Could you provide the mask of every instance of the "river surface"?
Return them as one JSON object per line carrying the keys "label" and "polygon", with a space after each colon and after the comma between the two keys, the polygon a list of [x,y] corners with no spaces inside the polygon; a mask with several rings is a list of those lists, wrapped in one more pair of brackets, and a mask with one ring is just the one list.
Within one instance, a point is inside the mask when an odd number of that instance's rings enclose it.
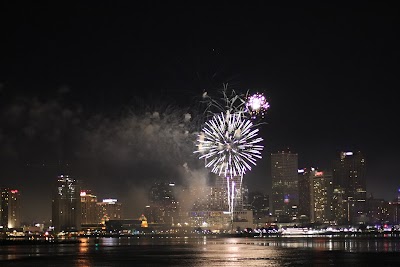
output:
{"label": "river surface", "polygon": [[142,237],[104,238],[81,238],[82,243],[70,244],[50,244],[0,245],[0,266],[33,266],[72,266],[81,267],[104,266],[175,266],[196,267],[205,266],[209,267],[216,266],[362,266],[400,266],[400,238],[338,238],[326,236],[322,237],[291,237],[257,238],[181,237]]}

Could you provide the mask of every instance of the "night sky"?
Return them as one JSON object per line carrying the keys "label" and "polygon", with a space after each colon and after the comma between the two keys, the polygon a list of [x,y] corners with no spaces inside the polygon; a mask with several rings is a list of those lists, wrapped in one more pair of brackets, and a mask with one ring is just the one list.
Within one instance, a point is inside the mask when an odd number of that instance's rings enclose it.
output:
{"label": "night sky", "polygon": [[95,1],[91,3],[76,3],[53,1],[2,1],[0,7],[0,185],[20,189],[24,208],[24,219],[27,223],[51,219],[51,190],[58,174],[68,174],[84,181],[85,188],[92,190],[99,198],[117,198],[124,203],[127,217],[137,217],[146,201],[147,187],[155,179],[202,185],[207,172],[193,153],[194,147],[193,138],[199,129],[203,93],[218,95],[224,84],[238,92],[263,92],[272,106],[260,127],[265,147],[262,160],[244,178],[250,189],[270,192],[270,153],[287,148],[299,155],[299,167],[330,168],[332,160],[338,158],[340,151],[359,150],[365,155],[367,164],[367,192],[378,198],[393,199],[400,184],[399,161],[398,93],[400,72],[399,9],[390,5],[341,7],[332,5],[296,7],[269,5],[259,0],[240,5],[229,2],[195,3],[153,1],[137,2]]}

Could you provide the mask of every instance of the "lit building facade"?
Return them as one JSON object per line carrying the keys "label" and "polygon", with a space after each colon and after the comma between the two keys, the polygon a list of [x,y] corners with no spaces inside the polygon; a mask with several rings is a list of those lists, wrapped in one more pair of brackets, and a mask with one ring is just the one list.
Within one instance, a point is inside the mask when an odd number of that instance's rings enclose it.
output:
{"label": "lit building facade", "polygon": [[272,192],[271,197],[272,203],[272,209],[273,215],[277,217],[278,221],[291,221],[296,216],[299,196],[298,195],[298,154],[287,151],[282,151],[280,152],[271,154],[271,165],[272,187]]}
{"label": "lit building facade", "polygon": [[339,187],[337,188],[333,187],[332,203],[333,219],[337,225],[344,225],[348,224],[348,206],[349,204],[348,199],[345,195],[345,191],[341,188]]}
{"label": "lit building facade", "polygon": [[101,201],[96,203],[98,212],[98,221],[104,224],[105,224],[106,221],[111,220],[118,220],[123,219],[122,212],[122,204],[120,201],[119,203],[117,199],[103,199],[102,203]]}
{"label": "lit building facade", "polygon": [[397,198],[392,201],[389,202],[388,205],[389,203],[388,209],[389,207],[389,223],[397,225],[400,225],[400,187],[397,192]]}
{"label": "lit building facade", "polygon": [[310,169],[304,169],[306,168],[302,169],[298,169],[298,186],[299,196],[298,213],[298,217],[300,221],[305,223],[310,222],[311,214],[311,191],[310,187],[311,185],[310,178],[311,180],[310,173]]}
{"label": "lit building facade", "polygon": [[180,214],[179,203],[176,198],[176,192],[175,183],[171,182],[155,182],[150,189],[149,196],[149,205],[147,205],[145,214],[149,223],[159,223],[168,225],[172,225],[180,220]]}
{"label": "lit building facade", "polygon": [[252,210],[253,214],[253,219],[255,224],[261,223],[261,222],[265,221],[265,218],[269,216],[269,195],[259,192],[253,192],[249,193],[249,210]]}
{"label": "lit building facade", "polygon": [[334,189],[344,192],[344,198],[347,203],[348,208],[347,211],[347,222],[352,224],[360,223],[366,216],[366,161],[361,152],[341,152],[340,157],[335,163],[333,174],[333,181]]}
{"label": "lit building facade", "polygon": [[313,223],[330,223],[332,219],[332,204],[333,186],[333,182],[332,173],[325,171],[318,171],[311,168],[310,177],[310,202],[311,216],[310,221]]}
{"label": "lit building facade", "polygon": [[1,188],[0,207],[0,225],[3,229],[16,228],[20,227],[21,221],[20,193],[19,190],[6,188]]}
{"label": "lit building facade", "polygon": [[[229,209],[228,198],[229,200],[228,194],[232,195],[232,191],[228,191],[228,181],[229,179],[230,190],[234,189],[233,200],[233,211],[240,211],[244,210],[244,208],[248,203],[248,190],[247,186],[243,182],[240,176],[227,177],[217,176],[213,190],[213,193],[211,201],[215,203],[219,202],[219,206],[215,207],[215,210],[223,210],[228,211]],[[234,184],[234,187],[231,186]]]}
{"label": "lit building facade", "polygon": [[80,194],[81,202],[81,212],[82,216],[81,221],[82,224],[95,224],[100,223],[100,222],[97,209],[97,196],[93,194],[92,194],[90,190],[81,190]]}
{"label": "lit building facade", "polygon": [[74,231],[79,231],[81,228],[81,217],[82,219],[81,209],[80,186],[78,181],[68,175],[60,175],[58,177],[57,184],[54,196],[52,202],[52,220],[55,232],[57,233],[63,231],[67,232]]}
{"label": "lit building facade", "polygon": [[389,206],[389,202],[383,199],[379,199],[373,198],[372,196],[368,198],[366,202],[367,210],[368,223],[376,225],[385,224],[389,223],[390,221]]}
{"label": "lit building facade", "polygon": [[9,189],[9,197],[8,218],[8,228],[17,228],[21,226],[21,214],[20,195],[20,191],[15,189],[11,189],[10,191]]}

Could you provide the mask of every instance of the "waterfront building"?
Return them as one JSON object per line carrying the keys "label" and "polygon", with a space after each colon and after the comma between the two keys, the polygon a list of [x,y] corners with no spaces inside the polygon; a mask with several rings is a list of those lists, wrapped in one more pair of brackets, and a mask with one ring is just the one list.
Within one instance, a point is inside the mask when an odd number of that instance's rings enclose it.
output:
{"label": "waterfront building", "polygon": [[266,221],[266,218],[269,217],[269,195],[266,194],[261,192],[250,192],[249,195],[249,210],[252,210],[253,214],[253,219],[255,224],[258,224],[262,222]]}
{"label": "waterfront building", "polygon": [[223,211],[227,211],[229,210],[227,198],[227,191],[225,187],[224,189],[223,184],[219,186],[214,186],[210,187],[210,193],[207,197],[205,203],[207,203],[206,207],[202,208],[201,206],[194,206],[193,209],[196,210],[208,210]]}
{"label": "waterfront building", "polygon": [[348,206],[349,202],[347,197],[345,197],[345,193],[343,189],[339,187],[334,187],[333,191],[332,200],[332,205],[333,219],[337,225],[343,225],[348,224]]}
{"label": "waterfront building", "polygon": [[366,204],[366,206],[368,221],[369,224],[380,225],[389,223],[390,218],[389,211],[389,202],[383,199],[376,199],[371,196],[367,199]]}
{"label": "waterfront building", "polygon": [[329,223],[332,219],[332,198],[333,188],[332,173],[325,171],[318,171],[315,169],[311,169],[310,176],[310,208],[311,214],[310,221],[313,223]]}
{"label": "waterfront building", "polygon": [[176,198],[176,190],[175,183],[171,182],[155,182],[150,189],[149,196],[149,205],[147,205],[145,214],[149,223],[159,223],[163,224],[172,225],[179,221],[180,213],[179,207],[179,203]]}
{"label": "waterfront building", "polygon": [[346,219],[348,223],[354,224],[362,222],[366,216],[366,161],[361,152],[348,152],[341,152],[339,159],[335,161],[333,173],[333,184],[335,189],[343,190],[344,195],[344,199],[347,203],[348,208]]}
{"label": "waterfront building", "polygon": [[52,220],[55,232],[57,233],[63,231],[69,232],[72,231],[77,231],[81,229],[81,220],[82,216],[81,211],[80,185],[78,180],[67,175],[60,175],[58,177],[52,202]]}
{"label": "waterfront building", "polygon": [[400,225],[400,187],[397,192],[397,196],[394,200],[389,202],[389,222],[392,224],[396,225]]}
{"label": "waterfront building", "polygon": [[[233,204],[233,211],[243,211],[248,204],[248,189],[245,183],[243,183],[242,178],[238,176],[229,177],[217,176],[213,190],[217,194],[212,196],[212,198],[216,197],[218,198],[210,200],[215,203],[219,202],[219,206],[213,208],[213,210],[222,210],[229,211],[229,206],[228,201],[232,195],[234,198],[232,202]],[[234,194],[230,191],[234,189]],[[229,183],[229,192],[228,189],[228,181]],[[234,184],[234,187],[231,185]]]}
{"label": "waterfront building", "polygon": [[100,223],[97,208],[97,196],[93,194],[92,194],[90,190],[81,190],[80,194],[81,202],[81,212],[82,216],[81,221],[82,224],[96,224]]}
{"label": "waterfront building", "polygon": [[20,192],[19,190],[7,188],[1,188],[0,191],[1,196],[0,197],[0,226],[4,229],[16,228],[20,227],[21,220]]}
{"label": "waterfront building", "polygon": [[279,151],[281,152],[271,154],[271,165],[272,187],[272,192],[271,197],[272,203],[272,211],[274,216],[276,216],[278,221],[283,222],[285,221],[289,222],[295,219],[297,215],[297,209],[299,197],[298,194],[298,154],[287,151]]}
{"label": "waterfront building", "polygon": [[102,202],[96,202],[98,214],[98,221],[103,224],[108,221],[111,220],[118,220],[123,219],[122,212],[122,204],[120,201],[119,203],[117,199],[103,199]]}
{"label": "waterfront building", "polygon": [[304,223],[308,223],[310,222],[311,214],[311,193],[310,184],[311,186],[310,177],[310,170],[312,169],[308,169],[304,168],[305,169],[299,169],[298,172],[298,188],[299,194],[298,213],[298,217],[300,221]]}

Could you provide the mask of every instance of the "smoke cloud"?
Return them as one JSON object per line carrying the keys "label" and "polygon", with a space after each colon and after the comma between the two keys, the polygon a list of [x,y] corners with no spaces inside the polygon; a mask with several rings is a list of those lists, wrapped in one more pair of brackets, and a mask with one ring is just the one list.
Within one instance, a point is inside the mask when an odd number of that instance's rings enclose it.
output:
{"label": "smoke cloud", "polygon": [[[208,177],[203,165],[193,152],[196,148],[195,143],[197,136],[198,117],[188,109],[179,108],[169,105],[139,106],[133,107],[118,115],[90,114],[80,107],[68,105],[60,98],[43,100],[36,97],[30,98],[17,98],[0,109],[0,158],[3,159],[2,176],[9,179],[0,178],[0,186],[9,186],[19,188],[24,195],[25,205],[29,205],[31,198],[44,207],[38,212],[33,212],[31,208],[26,208],[26,216],[32,219],[43,216],[50,219],[51,213],[51,194],[56,177],[62,172],[83,181],[85,189],[90,189],[99,199],[112,197],[122,200],[128,215],[139,214],[148,200],[148,189],[154,181],[170,181],[181,187],[206,187]],[[184,197],[188,205],[195,200],[196,196],[189,194]],[[66,87],[59,90],[59,94],[64,95],[70,90]],[[14,161],[14,169],[3,163]],[[43,191],[48,192],[44,196]],[[189,195],[194,199],[189,199]]]}

